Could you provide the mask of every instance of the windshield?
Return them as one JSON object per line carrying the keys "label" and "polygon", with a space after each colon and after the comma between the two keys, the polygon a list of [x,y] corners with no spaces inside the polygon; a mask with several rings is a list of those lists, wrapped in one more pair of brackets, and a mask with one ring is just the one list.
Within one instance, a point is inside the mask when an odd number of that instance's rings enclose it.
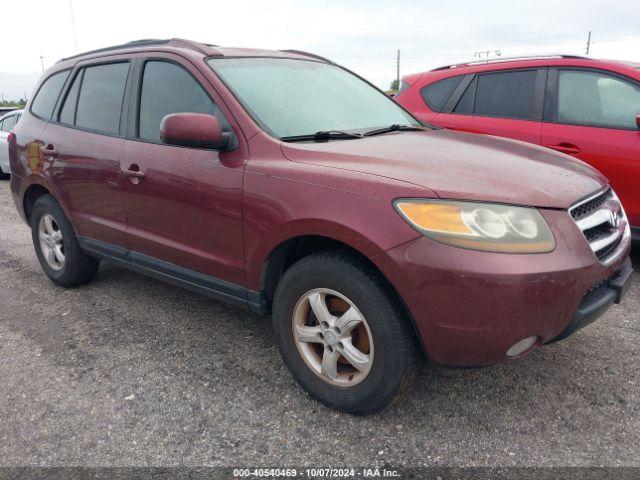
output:
{"label": "windshield", "polygon": [[314,61],[252,57],[248,58],[210,59],[208,63],[234,93],[248,111],[263,128],[278,137],[286,137],[312,134],[322,131],[364,131],[396,124],[419,126],[419,122],[385,95],[354,75],[337,66]]}

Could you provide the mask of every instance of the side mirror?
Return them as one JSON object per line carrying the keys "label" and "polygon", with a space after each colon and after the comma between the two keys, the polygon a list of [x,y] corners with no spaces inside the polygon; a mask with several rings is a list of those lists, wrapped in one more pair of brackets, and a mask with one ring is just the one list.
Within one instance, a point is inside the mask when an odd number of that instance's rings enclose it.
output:
{"label": "side mirror", "polygon": [[636,124],[640,130],[640,112],[636,117]]}
{"label": "side mirror", "polygon": [[218,120],[215,116],[197,113],[176,113],[165,116],[162,121],[160,127],[160,137],[163,143],[171,145],[199,148],[207,148],[222,151],[227,149],[229,142],[229,135],[223,133]]}

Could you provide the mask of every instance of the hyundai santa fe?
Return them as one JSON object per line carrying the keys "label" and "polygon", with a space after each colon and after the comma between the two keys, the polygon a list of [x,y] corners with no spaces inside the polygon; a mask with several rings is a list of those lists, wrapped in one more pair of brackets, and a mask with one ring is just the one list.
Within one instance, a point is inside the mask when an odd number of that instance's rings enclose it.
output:
{"label": "hyundai santa fe", "polygon": [[426,72],[404,76],[402,92],[394,98],[421,120],[446,128],[475,133],[501,136],[538,144],[574,157],[592,165],[607,177],[619,196],[628,215],[633,240],[640,241],[640,132],[640,63],[601,60],[571,55],[551,55],[534,57],[492,59],[445,66]]}
{"label": "hyundai santa fe", "polygon": [[323,403],[354,414],[367,414],[382,409],[413,380],[424,360],[447,367],[482,366],[521,358],[544,344],[562,339],[594,320],[624,295],[631,277],[629,224],[615,192],[599,172],[562,154],[518,142],[427,127],[365,80],[328,60],[303,52],[224,48],[176,39],[161,41],[139,41],[62,60],[44,74],[16,129],[10,134],[11,188],[17,209],[31,228],[36,255],[47,277],[65,288],[80,285],[95,277],[101,259],[272,316],[275,338],[285,363],[302,386]]}

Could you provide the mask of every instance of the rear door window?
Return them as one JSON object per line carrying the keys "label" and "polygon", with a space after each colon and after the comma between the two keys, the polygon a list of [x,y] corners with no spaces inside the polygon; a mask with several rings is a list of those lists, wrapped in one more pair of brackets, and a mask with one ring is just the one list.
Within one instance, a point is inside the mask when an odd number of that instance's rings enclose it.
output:
{"label": "rear door window", "polygon": [[422,98],[431,110],[437,112],[441,112],[447,100],[459,84],[463,76],[457,76],[438,81],[424,87],[420,91]]}
{"label": "rear door window", "polygon": [[636,117],[640,111],[640,87],[630,82],[608,74],[590,71],[570,70],[560,70],[558,78],[558,102],[557,121],[561,123],[637,130]]}
{"label": "rear door window", "polygon": [[59,121],[66,124],[73,125],[75,124],[76,110],[77,101],[81,82],[82,82],[83,71],[80,71],[76,76],[64,102],[62,109],[60,113]]}
{"label": "rear door window", "polygon": [[38,91],[31,105],[31,112],[37,116],[45,120],[50,120],[55,106],[61,91],[69,74],[69,70],[67,70],[55,74],[46,79]]}
{"label": "rear door window", "polygon": [[454,113],[467,114],[474,114],[474,108],[475,98],[478,81],[478,77],[476,76],[467,88],[454,109]]}
{"label": "rear door window", "polygon": [[187,70],[177,64],[164,61],[149,61],[145,64],[140,97],[138,137],[143,139],[160,143],[160,124],[165,116],[174,113],[202,113],[217,116],[217,108],[202,86],[198,82]]}
{"label": "rear door window", "polygon": [[514,71],[480,74],[471,83],[456,106],[454,112],[472,114],[482,116],[523,119],[533,119],[535,96],[535,86],[537,74],[537,70],[524,70],[520,71]]}
{"label": "rear door window", "polygon": [[[92,66],[84,69],[83,75],[78,98],[74,124],[79,127],[107,134],[118,134],[120,129],[120,120],[126,83],[129,67],[129,62]],[[66,112],[67,118],[70,112]]]}

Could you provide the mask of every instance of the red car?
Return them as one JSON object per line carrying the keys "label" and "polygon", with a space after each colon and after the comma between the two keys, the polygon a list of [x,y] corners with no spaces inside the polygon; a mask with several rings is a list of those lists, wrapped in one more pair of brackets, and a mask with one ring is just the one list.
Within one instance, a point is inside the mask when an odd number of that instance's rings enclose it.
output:
{"label": "red car", "polygon": [[606,176],[622,201],[630,220],[633,238],[640,241],[640,63],[598,60],[567,55],[484,61],[446,66],[427,72],[404,77],[401,92],[394,98],[421,120],[449,129],[507,137],[547,147],[582,160],[596,168]]}
{"label": "red car", "polygon": [[45,73],[14,132],[10,134],[11,188],[17,209],[31,228],[35,251],[46,276],[63,287],[74,287],[94,278],[101,259],[272,316],[275,338],[286,364],[303,387],[326,404],[359,415],[381,409],[413,379],[424,358],[445,366],[479,366],[521,358],[546,343],[560,340],[592,321],[622,297],[630,281],[630,232],[624,210],[603,176],[589,166],[541,148],[517,142],[424,127],[414,117],[369,83],[327,60],[305,53],[215,47],[183,40],[135,42],[62,60]]}

